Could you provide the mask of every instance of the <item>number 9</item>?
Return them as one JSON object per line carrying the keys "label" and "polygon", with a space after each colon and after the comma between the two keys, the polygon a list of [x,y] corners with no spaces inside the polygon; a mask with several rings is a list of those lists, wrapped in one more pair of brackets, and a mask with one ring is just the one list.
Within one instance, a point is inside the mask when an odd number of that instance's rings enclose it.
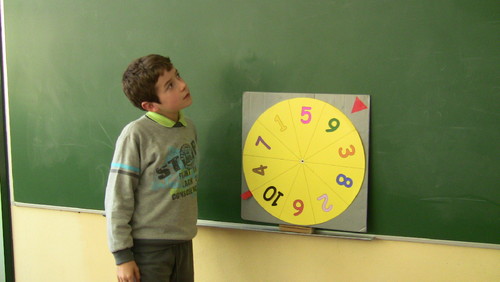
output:
{"label": "number 9", "polygon": [[[332,132],[338,129],[340,125],[340,121],[338,119],[334,118],[332,118],[329,122],[329,129],[324,130],[327,132]],[[332,124],[336,123],[335,124],[335,125]]]}

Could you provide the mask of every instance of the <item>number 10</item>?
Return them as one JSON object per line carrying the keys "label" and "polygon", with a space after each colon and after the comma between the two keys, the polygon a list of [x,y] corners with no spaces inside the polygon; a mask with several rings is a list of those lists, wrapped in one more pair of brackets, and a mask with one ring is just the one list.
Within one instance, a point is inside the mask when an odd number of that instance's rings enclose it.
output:
{"label": "number 10", "polygon": [[[272,204],[272,206],[277,206],[278,204],[277,202],[280,197],[285,195],[282,192],[278,191],[276,187],[272,186],[269,186],[265,191],[263,195],[264,200],[269,201],[270,201],[274,198],[275,198]],[[271,193],[273,194],[269,195],[268,191],[272,191]],[[276,198],[275,199],[276,193],[278,194]]]}

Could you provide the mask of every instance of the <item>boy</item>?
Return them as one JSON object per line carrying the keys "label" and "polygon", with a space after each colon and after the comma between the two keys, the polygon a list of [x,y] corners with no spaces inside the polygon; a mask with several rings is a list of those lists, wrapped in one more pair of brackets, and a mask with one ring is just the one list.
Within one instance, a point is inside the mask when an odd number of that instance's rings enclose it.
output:
{"label": "boy", "polygon": [[108,242],[117,264],[118,281],[194,281],[192,241],[197,232],[197,205],[198,155],[196,130],[191,120],[187,119],[181,111],[192,104],[189,88],[169,59],[159,55],[148,55],[132,62],[124,73],[122,83],[124,92],[133,105],[148,113],[125,126],[117,141],[106,189],[105,205],[108,233]]}

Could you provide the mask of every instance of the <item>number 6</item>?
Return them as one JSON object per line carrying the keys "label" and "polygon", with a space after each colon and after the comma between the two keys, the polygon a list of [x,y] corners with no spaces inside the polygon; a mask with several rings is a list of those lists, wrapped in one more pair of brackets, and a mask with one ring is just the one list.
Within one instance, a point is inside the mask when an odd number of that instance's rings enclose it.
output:
{"label": "number 6", "polygon": [[302,200],[298,199],[294,201],[293,204],[294,209],[298,211],[294,213],[294,216],[298,216],[299,215],[303,212],[304,206],[304,204]]}

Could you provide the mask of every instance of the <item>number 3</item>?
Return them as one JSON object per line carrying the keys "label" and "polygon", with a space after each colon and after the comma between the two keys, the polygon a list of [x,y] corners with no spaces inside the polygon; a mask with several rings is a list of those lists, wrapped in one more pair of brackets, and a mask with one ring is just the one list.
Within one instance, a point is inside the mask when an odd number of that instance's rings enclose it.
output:
{"label": "number 3", "polygon": [[355,155],[355,153],[356,151],[354,146],[352,145],[350,145],[350,149],[348,148],[345,149],[345,153],[344,154],[343,149],[341,146],[338,151],[340,157],[345,158]]}

